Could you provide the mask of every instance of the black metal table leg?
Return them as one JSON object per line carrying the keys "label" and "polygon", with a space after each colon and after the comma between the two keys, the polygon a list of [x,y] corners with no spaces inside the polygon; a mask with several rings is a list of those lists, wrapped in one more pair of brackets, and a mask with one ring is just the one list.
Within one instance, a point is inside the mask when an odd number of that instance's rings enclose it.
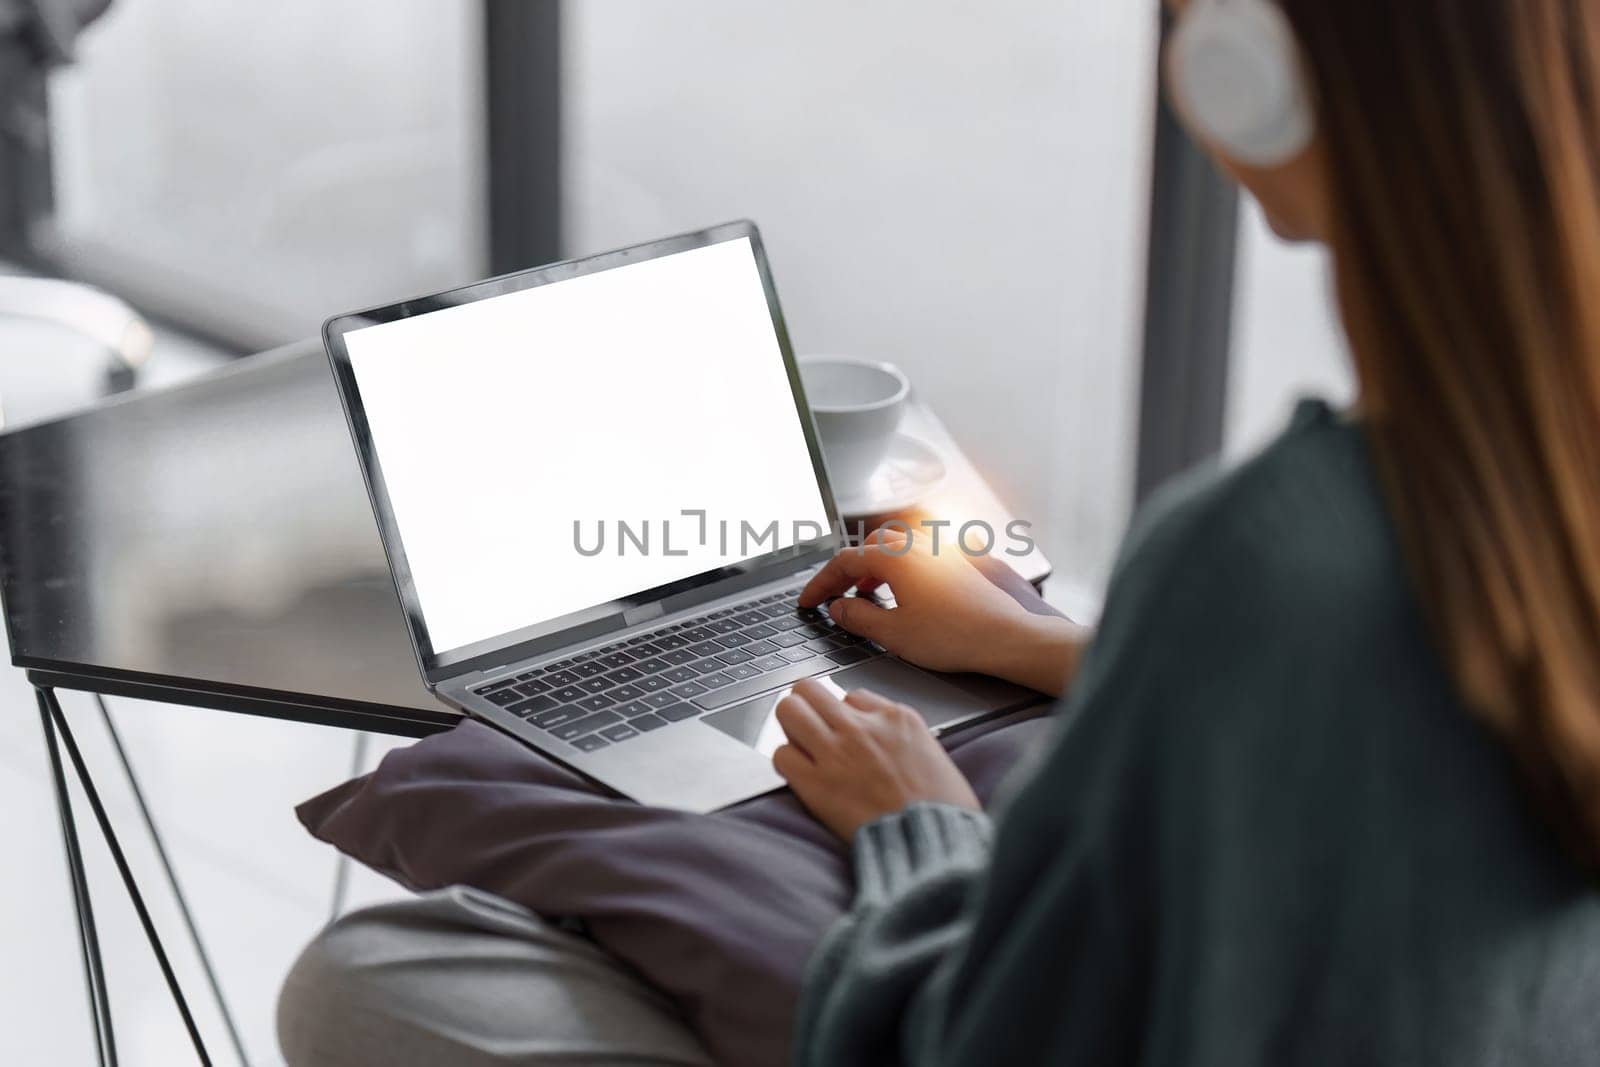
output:
{"label": "black metal table leg", "polygon": [[73,897],[98,1061],[102,1067],[115,1067],[117,1061],[109,1000],[87,881],[67,783],[61,761],[56,734],[44,691],[35,689],[49,757]]}
{"label": "black metal table leg", "polygon": [[[53,739],[58,733],[76,773],[160,968],[174,1002],[179,1011],[201,1064],[210,1067],[212,1062],[171,964],[83,758],[53,690],[39,687],[37,692],[53,754],[55,750]],[[109,1008],[104,1007],[104,1027],[105,1047],[112,1047]],[[98,971],[98,946],[94,943],[92,955],[86,952],[86,957],[96,961],[93,970]],[[66,795],[64,774],[61,778],[59,798],[64,801]],[[99,981],[100,999],[105,1001],[103,972]],[[82,902],[88,904],[86,879],[83,884]],[[83,928],[86,938],[94,932],[91,925]],[[64,819],[70,820],[70,808],[63,806]],[[74,832],[70,852],[77,854]],[[80,921],[88,913],[80,906]],[[81,869],[81,854],[77,866]],[[97,1015],[97,1030],[101,1024]]]}
{"label": "black metal table leg", "polygon": [[103,695],[96,693],[94,697],[103,724],[126,779],[176,904],[232,1045],[241,1065],[248,1067],[249,1061],[241,1035],[222,989],[219,976],[202,939],[197,922],[177,874],[177,869],[168,851],[131,760]]}

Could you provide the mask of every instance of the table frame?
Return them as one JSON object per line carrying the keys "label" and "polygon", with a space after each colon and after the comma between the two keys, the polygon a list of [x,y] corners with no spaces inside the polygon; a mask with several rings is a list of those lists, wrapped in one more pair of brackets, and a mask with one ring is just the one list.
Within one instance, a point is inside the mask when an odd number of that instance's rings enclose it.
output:
{"label": "table frame", "polygon": [[[213,1062],[163,943],[57,695],[57,689],[88,692],[96,697],[120,754],[122,749],[104,703],[106,695],[249,714],[288,721],[419,738],[453,727],[462,718],[441,708],[438,712],[348,701],[338,702],[295,694],[210,684],[201,689],[183,679],[19,661],[35,691],[46,745],[73,899],[98,1061],[102,1067],[114,1067],[118,1061],[110,1000],[81,843],[62,752],[66,752],[201,1064],[208,1066]],[[136,779],[124,755],[124,766],[201,962],[241,1060],[245,1053],[201,938]]]}

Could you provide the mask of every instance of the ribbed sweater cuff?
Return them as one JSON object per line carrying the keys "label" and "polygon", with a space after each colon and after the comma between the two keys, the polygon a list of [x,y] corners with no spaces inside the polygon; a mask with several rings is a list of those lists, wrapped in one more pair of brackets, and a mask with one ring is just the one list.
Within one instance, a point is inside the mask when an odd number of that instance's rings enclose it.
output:
{"label": "ribbed sweater cuff", "polygon": [[981,812],[942,803],[923,802],[878,819],[858,829],[853,842],[857,880],[857,903],[874,903],[888,899],[920,879],[946,869],[980,867],[987,861],[992,829],[989,818]]}

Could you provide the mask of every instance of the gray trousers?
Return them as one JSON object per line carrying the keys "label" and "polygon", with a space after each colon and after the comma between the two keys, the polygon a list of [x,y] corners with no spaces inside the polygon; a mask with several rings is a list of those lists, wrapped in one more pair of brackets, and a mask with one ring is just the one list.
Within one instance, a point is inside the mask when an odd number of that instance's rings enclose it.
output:
{"label": "gray trousers", "polygon": [[590,941],[551,925],[522,907],[485,892],[458,886],[350,913],[330,925],[309,944],[287,976],[278,1005],[279,1040],[289,1067],[463,1065],[642,1065],[680,1067],[711,1064],[702,1045],[666,1000]]}

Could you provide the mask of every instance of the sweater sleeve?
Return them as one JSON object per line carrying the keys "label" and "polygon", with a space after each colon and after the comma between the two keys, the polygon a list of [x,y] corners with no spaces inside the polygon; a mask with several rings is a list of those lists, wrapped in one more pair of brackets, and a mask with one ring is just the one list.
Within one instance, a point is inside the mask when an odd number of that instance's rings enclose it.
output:
{"label": "sweater sleeve", "polygon": [[798,1032],[811,1038],[797,1044],[799,1063],[806,1065],[882,1064],[898,1061],[897,1034],[883,1021],[899,1019],[932,970],[969,931],[963,909],[988,863],[991,827],[985,814],[944,804],[923,803],[882,818],[861,828],[853,841],[858,891],[853,910],[828,933],[811,961],[805,985],[810,994],[801,1002]]}

